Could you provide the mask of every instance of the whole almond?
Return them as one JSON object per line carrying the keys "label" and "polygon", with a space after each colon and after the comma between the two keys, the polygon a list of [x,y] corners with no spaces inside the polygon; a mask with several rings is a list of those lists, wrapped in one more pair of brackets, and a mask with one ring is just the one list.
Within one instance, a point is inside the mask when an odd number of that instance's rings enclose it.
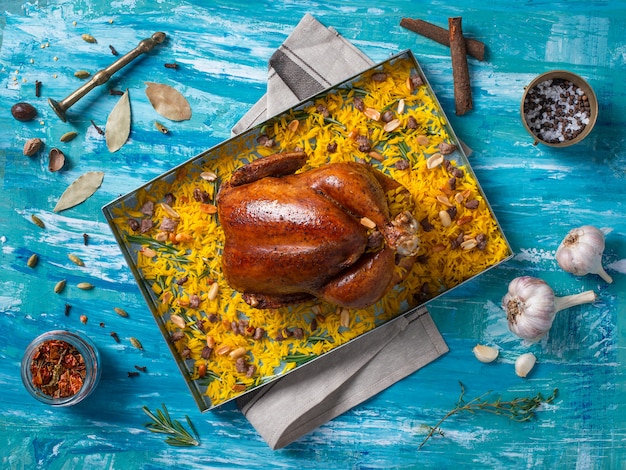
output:
{"label": "whole almond", "polygon": [[33,156],[42,148],[43,142],[40,138],[31,138],[25,142],[23,153],[26,156]]}

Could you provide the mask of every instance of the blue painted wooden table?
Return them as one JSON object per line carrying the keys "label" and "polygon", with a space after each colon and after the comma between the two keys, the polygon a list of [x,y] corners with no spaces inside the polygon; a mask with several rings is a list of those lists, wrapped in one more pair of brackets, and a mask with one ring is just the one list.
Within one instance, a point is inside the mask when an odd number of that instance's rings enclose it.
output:
{"label": "blue painted wooden table", "polygon": [[[54,0],[38,3],[2,0],[0,23],[0,288],[0,468],[101,469],[220,468],[453,468],[458,465],[491,468],[626,468],[626,209],[624,199],[626,176],[626,95],[624,90],[626,5],[620,1],[485,2],[474,0],[423,3],[398,0],[377,3],[351,0],[334,5],[310,1],[241,3],[229,1],[122,2]],[[265,91],[268,59],[306,12],[335,28],[377,62],[408,47],[415,53],[459,137],[473,149],[472,165],[515,253],[514,258],[431,303],[428,308],[451,350],[442,358],[280,451],[271,451],[233,404],[204,414],[199,413],[126,265],[99,208],[206,149],[230,137],[230,128]],[[35,402],[23,389],[19,372],[24,347],[38,334],[56,328],[76,329],[94,340],[102,356],[103,374],[95,393],[76,407],[55,410]],[[562,150],[534,144],[520,121],[519,107],[525,85],[540,73],[563,68],[586,78],[599,100],[599,120],[591,135],[581,143]],[[75,69],[99,70],[112,61],[108,43],[125,52],[156,31],[167,32],[168,43],[112,79],[111,86],[130,90],[133,109],[131,140],[119,152],[110,153],[90,121],[103,124],[115,100],[102,87],[72,108],[70,122],[63,124],[46,104],[46,97],[62,98],[76,88]],[[543,278],[559,296],[593,288],[600,300],[559,314],[548,337],[535,345],[525,344],[508,332],[500,301],[510,280],[523,274]],[[487,44],[486,61],[469,60],[474,110],[455,117],[449,49],[398,26],[402,17],[420,18],[444,26],[450,16],[462,16],[464,33]],[[428,427],[455,406],[461,381],[469,398],[491,391],[505,399],[559,389],[559,397],[525,424],[486,414],[460,415],[444,422],[445,437],[436,436],[418,451]],[[554,258],[556,248],[570,228],[586,224],[609,228],[604,261],[615,282],[609,286],[596,276],[575,277],[560,270]],[[145,80],[173,84],[191,101],[192,120],[171,124],[168,136],[153,132],[156,116],[143,93]],[[179,420],[188,414],[201,436],[201,447],[174,448],[144,428],[143,405],[156,410],[163,402]],[[51,212],[57,199],[71,181],[90,170],[106,172],[102,187],[85,203],[59,214]],[[27,138],[40,137],[50,146],[71,129],[80,136],[62,147],[70,160],[63,172],[49,173],[44,157],[24,157],[21,150]],[[526,380],[512,372],[515,357],[526,350],[536,353],[539,363]],[[480,364],[470,351],[476,343],[496,344],[503,352],[495,364]],[[12,119],[9,108],[21,100],[37,106],[39,118],[26,124]],[[94,291],[67,290],[62,296],[53,293],[54,284],[60,279],[93,282]],[[87,263],[80,271],[67,258],[67,253],[78,253]],[[132,379],[127,374],[135,365],[147,367],[148,372]],[[41,260],[34,270],[25,265],[31,253],[38,253]],[[31,214],[37,214],[48,227],[42,231],[30,221]],[[83,32],[99,39],[96,47],[79,39]],[[144,351],[131,347],[129,337],[140,338]],[[112,308],[123,307],[131,317],[122,319]],[[42,97],[35,97],[35,81],[42,81]],[[178,70],[163,68],[164,62],[177,62]],[[113,330],[122,338],[119,345],[108,335]],[[64,304],[72,303],[71,314],[64,315]]]}

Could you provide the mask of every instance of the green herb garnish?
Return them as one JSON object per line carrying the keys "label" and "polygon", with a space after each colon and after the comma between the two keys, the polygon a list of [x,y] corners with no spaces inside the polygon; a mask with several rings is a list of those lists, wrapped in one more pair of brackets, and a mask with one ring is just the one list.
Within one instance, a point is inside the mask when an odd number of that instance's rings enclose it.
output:
{"label": "green herb garnish", "polygon": [[445,434],[441,429],[441,424],[453,415],[463,412],[475,413],[477,411],[481,411],[507,417],[513,421],[522,422],[527,421],[533,418],[536,410],[540,405],[552,402],[557,396],[559,390],[555,388],[550,396],[544,397],[539,391],[536,395],[529,397],[515,398],[509,401],[502,401],[500,397],[488,402],[485,398],[493,393],[490,391],[467,402],[464,400],[465,390],[463,383],[459,382],[461,389],[461,393],[454,409],[450,411],[433,426],[428,426],[430,430],[426,437],[419,446],[420,450],[430,438],[436,433],[442,436]]}
{"label": "green herb garnish", "polygon": [[309,354],[298,353],[294,354],[287,355],[282,358],[284,362],[290,363],[294,363],[298,366],[308,362],[318,357],[318,355],[313,353]]}
{"label": "green herb garnish", "polygon": [[172,420],[165,405],[163,404],[163,411],[158,409],[153,414],[145,405],[142,409],[153,421],[145,424],[146,428],[155,433],[167,434],[169,436],[164,440],[167,444],[180,447],[193,446],[199,446],[200,442],[199,437],[189,417],[185,416],[188,425],[193,435],[188,431],[176,420]]}

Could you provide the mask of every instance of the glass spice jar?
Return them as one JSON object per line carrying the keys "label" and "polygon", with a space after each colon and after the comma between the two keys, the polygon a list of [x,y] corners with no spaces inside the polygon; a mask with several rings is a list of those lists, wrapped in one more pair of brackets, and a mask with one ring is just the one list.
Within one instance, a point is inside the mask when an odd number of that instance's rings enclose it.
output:
{"label": "glass spice jar", "polygon": [[55,330],[43,334],[34,339],[27,347],[21,365],[21,377],[27,391],[35,398],[41,402],[53,406],[70,406],[78,403],[90,395],[97,385],[99,380],[101,371],[99,354],[93,342],[87,338],[75,333],[61,330]]}

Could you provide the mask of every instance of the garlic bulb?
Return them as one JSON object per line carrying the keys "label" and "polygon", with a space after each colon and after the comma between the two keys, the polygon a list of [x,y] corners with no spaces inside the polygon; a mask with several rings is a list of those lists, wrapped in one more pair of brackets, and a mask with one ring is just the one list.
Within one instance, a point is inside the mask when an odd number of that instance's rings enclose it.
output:
{"label": "garlic bulb", "polygon": [[571,273],[578,276],[582,276],[590,273],[600,275],[607,283],[612,283],[612,277],[607,274],[602,265],[602,257],[605,247],[605,237],[603,232],[595,227],[590,225],[585,225],[571,230],[560,244],[556,252],[556,259],[560,267],[567,272]]}
{"label": "garlic bulb", "polygon": [[535,365],[537,360],[535,355],[530,352],[521,355],[516,359],[515,366],[515,371],[518,376],[524,378],[528,375]]}
{"label": "garlic bulb", "polygon": [[577,305],[594,302],[596,298],[594,291],[587,291],[582,293],[561,297],[556,297],[551,287],[543,280],[528,276],[523,276],[514,279],[510,282],[507,293],[502,300],[502,305],[506,313],[510,331],[520,337],[532,342],[537,342],[548,332],[551,327],[556,314],[560,311]]}

